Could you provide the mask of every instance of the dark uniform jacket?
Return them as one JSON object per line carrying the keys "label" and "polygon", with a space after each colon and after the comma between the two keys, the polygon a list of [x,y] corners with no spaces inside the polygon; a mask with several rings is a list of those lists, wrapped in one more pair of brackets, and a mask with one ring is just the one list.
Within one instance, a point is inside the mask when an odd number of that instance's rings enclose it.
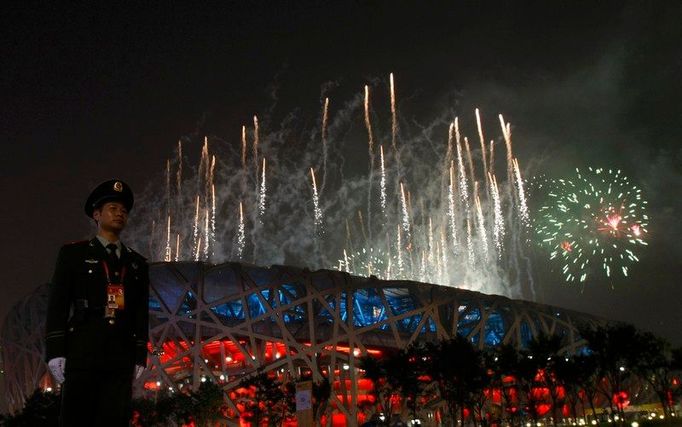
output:
{"label": "dark uniform jacket", "polygon": [[[91,240],[69,244],[62,247],[59,253],[53,278],[50,285],[46,326],[46,361],[58,357],[65,357],[67,370],[110,369],[132,370],[134,364],[146,366],[148,333],[148,307],[149,285],[148,266],[144,257],[122,245],[120,259],[121,271],[125,270],[123,281],[125,303],[123,310],[116,310],[115,318],[105,318],[108,281],[103,263],[107,261],[107,251],[96,237]],[[115,274],[111,271],[112,281],[116,281]]]}

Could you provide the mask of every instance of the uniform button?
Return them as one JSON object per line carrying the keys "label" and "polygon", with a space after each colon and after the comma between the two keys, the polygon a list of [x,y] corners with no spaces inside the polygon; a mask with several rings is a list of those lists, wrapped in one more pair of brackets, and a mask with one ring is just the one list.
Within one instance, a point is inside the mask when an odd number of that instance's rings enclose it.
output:
{"label": "uniform button", "polygon": [[73,332],[74,328],[72,327],[70,327],[69,330],[69,332]]}
{"label": "uniform button", "polygon": [[120,274],[117,272],[114,273],[116,277],[117,276]]}
{"label": "uniform button", "polygon": [[108,323],[112,325],[116,322],[115,321],[114,319],[109,319]]}
{"label": "uniform button", "polygon": [[92,271],[93,270],[88,270],[88,274],[89,272],[91,275]]}

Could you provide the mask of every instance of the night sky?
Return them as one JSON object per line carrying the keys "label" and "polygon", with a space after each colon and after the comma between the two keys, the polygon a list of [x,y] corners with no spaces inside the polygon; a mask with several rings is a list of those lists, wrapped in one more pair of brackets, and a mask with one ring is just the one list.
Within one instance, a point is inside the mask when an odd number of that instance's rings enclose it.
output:
{"label": "night sky", "polygon": [[161,181],[165,160],[182,136],[212,134],[237,143],[241,126],[277,103],[277,112],[297,109],[317,121],[322,89],[332,87],[331,96],[346,100],[362,91],[362,86],[395,72],[401,97],[415,99],[405,116],[431,117],[446,106],[461,115],[472,114],[476,106],[493,118],[501,111],[514,127],[515,148],[527,176],[537,173],[559,174],[590,165],[620,168],[642,187],[650,204],[649,247],[629,278],[612,289],[604,282],[580,290],[537,268],[538,301],[634,323],[682,346],[681,230],[676,216],[682,207],[682,2],[595,2],[454,2],[457,6],[444,6],[444,2],[352,2],[226,2],[221,10],[170,5],[142,9],[115,5],[85,8],[18,1],[4,8],[1,20],[0,111],[2,222],[2,292],[0,318],[24,295],[49,280],[59,245],[88,237],[93,230],[81,207],[90,190],[101,181],[120,176],[136,190]]}

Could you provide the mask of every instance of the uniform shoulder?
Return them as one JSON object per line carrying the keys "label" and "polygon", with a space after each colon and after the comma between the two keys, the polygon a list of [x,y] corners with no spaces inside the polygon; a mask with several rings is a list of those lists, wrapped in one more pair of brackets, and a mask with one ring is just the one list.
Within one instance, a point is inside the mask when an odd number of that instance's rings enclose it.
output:
{"label": "uniform shoulder", "polygon": [[127,246],[126,247],[132,257],[138,260],[138,261],[146,263],[147,260],[148,259],[133,249]]}
{"label": "uniform shoulder", "polygon": [[73,246],[86,246],[89,242],[89,240],[80,240],[78,241],[74,241],[66,243],[63,245],[64,247]]}
{"label": "uniform shoulder", "polygon": [[75,241],[66,243],[62,245],[61,250],[69,252],[78,250],[87,247],[90,241],[88,240],[83,240],[79,241]]}

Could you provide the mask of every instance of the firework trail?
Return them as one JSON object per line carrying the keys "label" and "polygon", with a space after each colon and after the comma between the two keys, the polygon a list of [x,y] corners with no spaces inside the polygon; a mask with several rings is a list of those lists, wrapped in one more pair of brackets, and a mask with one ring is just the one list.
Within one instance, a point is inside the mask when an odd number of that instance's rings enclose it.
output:
{"label": "firework trail", "polygon": [[176,237],[176,246],[174,262],[178,262],[180,258],[180,234],[177,234]]}
{"label": "firework trail", "polygon": [[520,217],[522,221],[525,226],[529,226],[530,217],[528,211],[527,203],[523,186],[523,181],[521,177],[518,161],[515,157],[513,160],[514,172],[516,180],[517,190],[517,194],[519,202],[519,207]]}
{"label": "firework trail", "polygon": [[374,152],[373,148],[374,144],[373,133],[370,119],[369,102],[369,86],[365,84],[364,112],[365,114],[365,123],[368,134],[368,145],[370,162],[367,198],[367,216],[368,232],[371,239],[372,232],[371,225],[372,211],[371,207],[372,203],[372,189],[374,178]]}
{"label": "firework trail", "polygon": [[499,114],[499,119],[502,131],[506,146],[506,150],[507,158],[506,156],[507,164],[507,168],[509,179],[509,183],[510,189],[513,185],[513,182],[511,178],[513,174],[512,155],[512,149],[511,134],[509,126],[505,122],[502,114]]}
{"label": "firework trail", "polygon": [[326,184],[327,172],[328,146],[327,136],[328,130],[329,98],[326,96],[323,109],[321,131],[322,143],[323,171],[323,175],[322,184],[320,190],[320,195],[323,192]]}
{"label": "firework trail", "polygon": [[[488,168],[488,164],[486,158],[486,146],[481,122],[480,113],[478,108],[476,108],[475,113],[480,144],[481,146],[481,154],[484,173],[485,178],[487,181],[489,172]],[[486,185],[489,186],[489,182],[486,182]]]}
{"label": "firework trail", "polygon": [[365,123],[368,135],[368,143],[370,159],[373,159],[374,154],[373,151],[373,147],[374,143],[373,134],[370,118],[369,103],[369,89],[368,85],[365,85],[364,110]]}
{"label": "firework trail", "polygon": [[475,179],[475,175],[473,163],[470,147],[467,137],[464,137],[465,153],[466,151],[467,162],[468,166],[471,185],[475,185],[476,181]]}
{"label": "firework trail", "polygon": [[[492,140],[490,141],[489,160],[491,167],[494,165],[494,140]],[[494,174],[494,171],[493,172]]]}
{"label": "firework trail", "polygon": [[246,126],[244,125],[242,126],[241,135],[241,163],[243,170],[246,170],[247,154],[247,145]]}
{"label": "firework trail", "polygon": [[260,138],[259,123],[258,119],[256,115],[254,115],[253,119],[254,131],[253,152],[254,164],[254,168],[256,172],[256,181],[258,181],[258,172],[259,166],[258,162],[259,154],[259,148]]}
{"label": "firework trail", "polygon": [[396,109],[396,102],[395,91],[394,78],[393,73],[390,73],[390,98],[391,102],[392,132],[392,145],[394,152],[398,153],[397,146],[397,133],[398,129]]}
{"label": "firework trail", "polygon": [[182,185],[181,187],[182,179],[182,144],[180,140],[178,142],[178,168],[176,176],[177,190],[177,195],[181,194],[182,190]]}

